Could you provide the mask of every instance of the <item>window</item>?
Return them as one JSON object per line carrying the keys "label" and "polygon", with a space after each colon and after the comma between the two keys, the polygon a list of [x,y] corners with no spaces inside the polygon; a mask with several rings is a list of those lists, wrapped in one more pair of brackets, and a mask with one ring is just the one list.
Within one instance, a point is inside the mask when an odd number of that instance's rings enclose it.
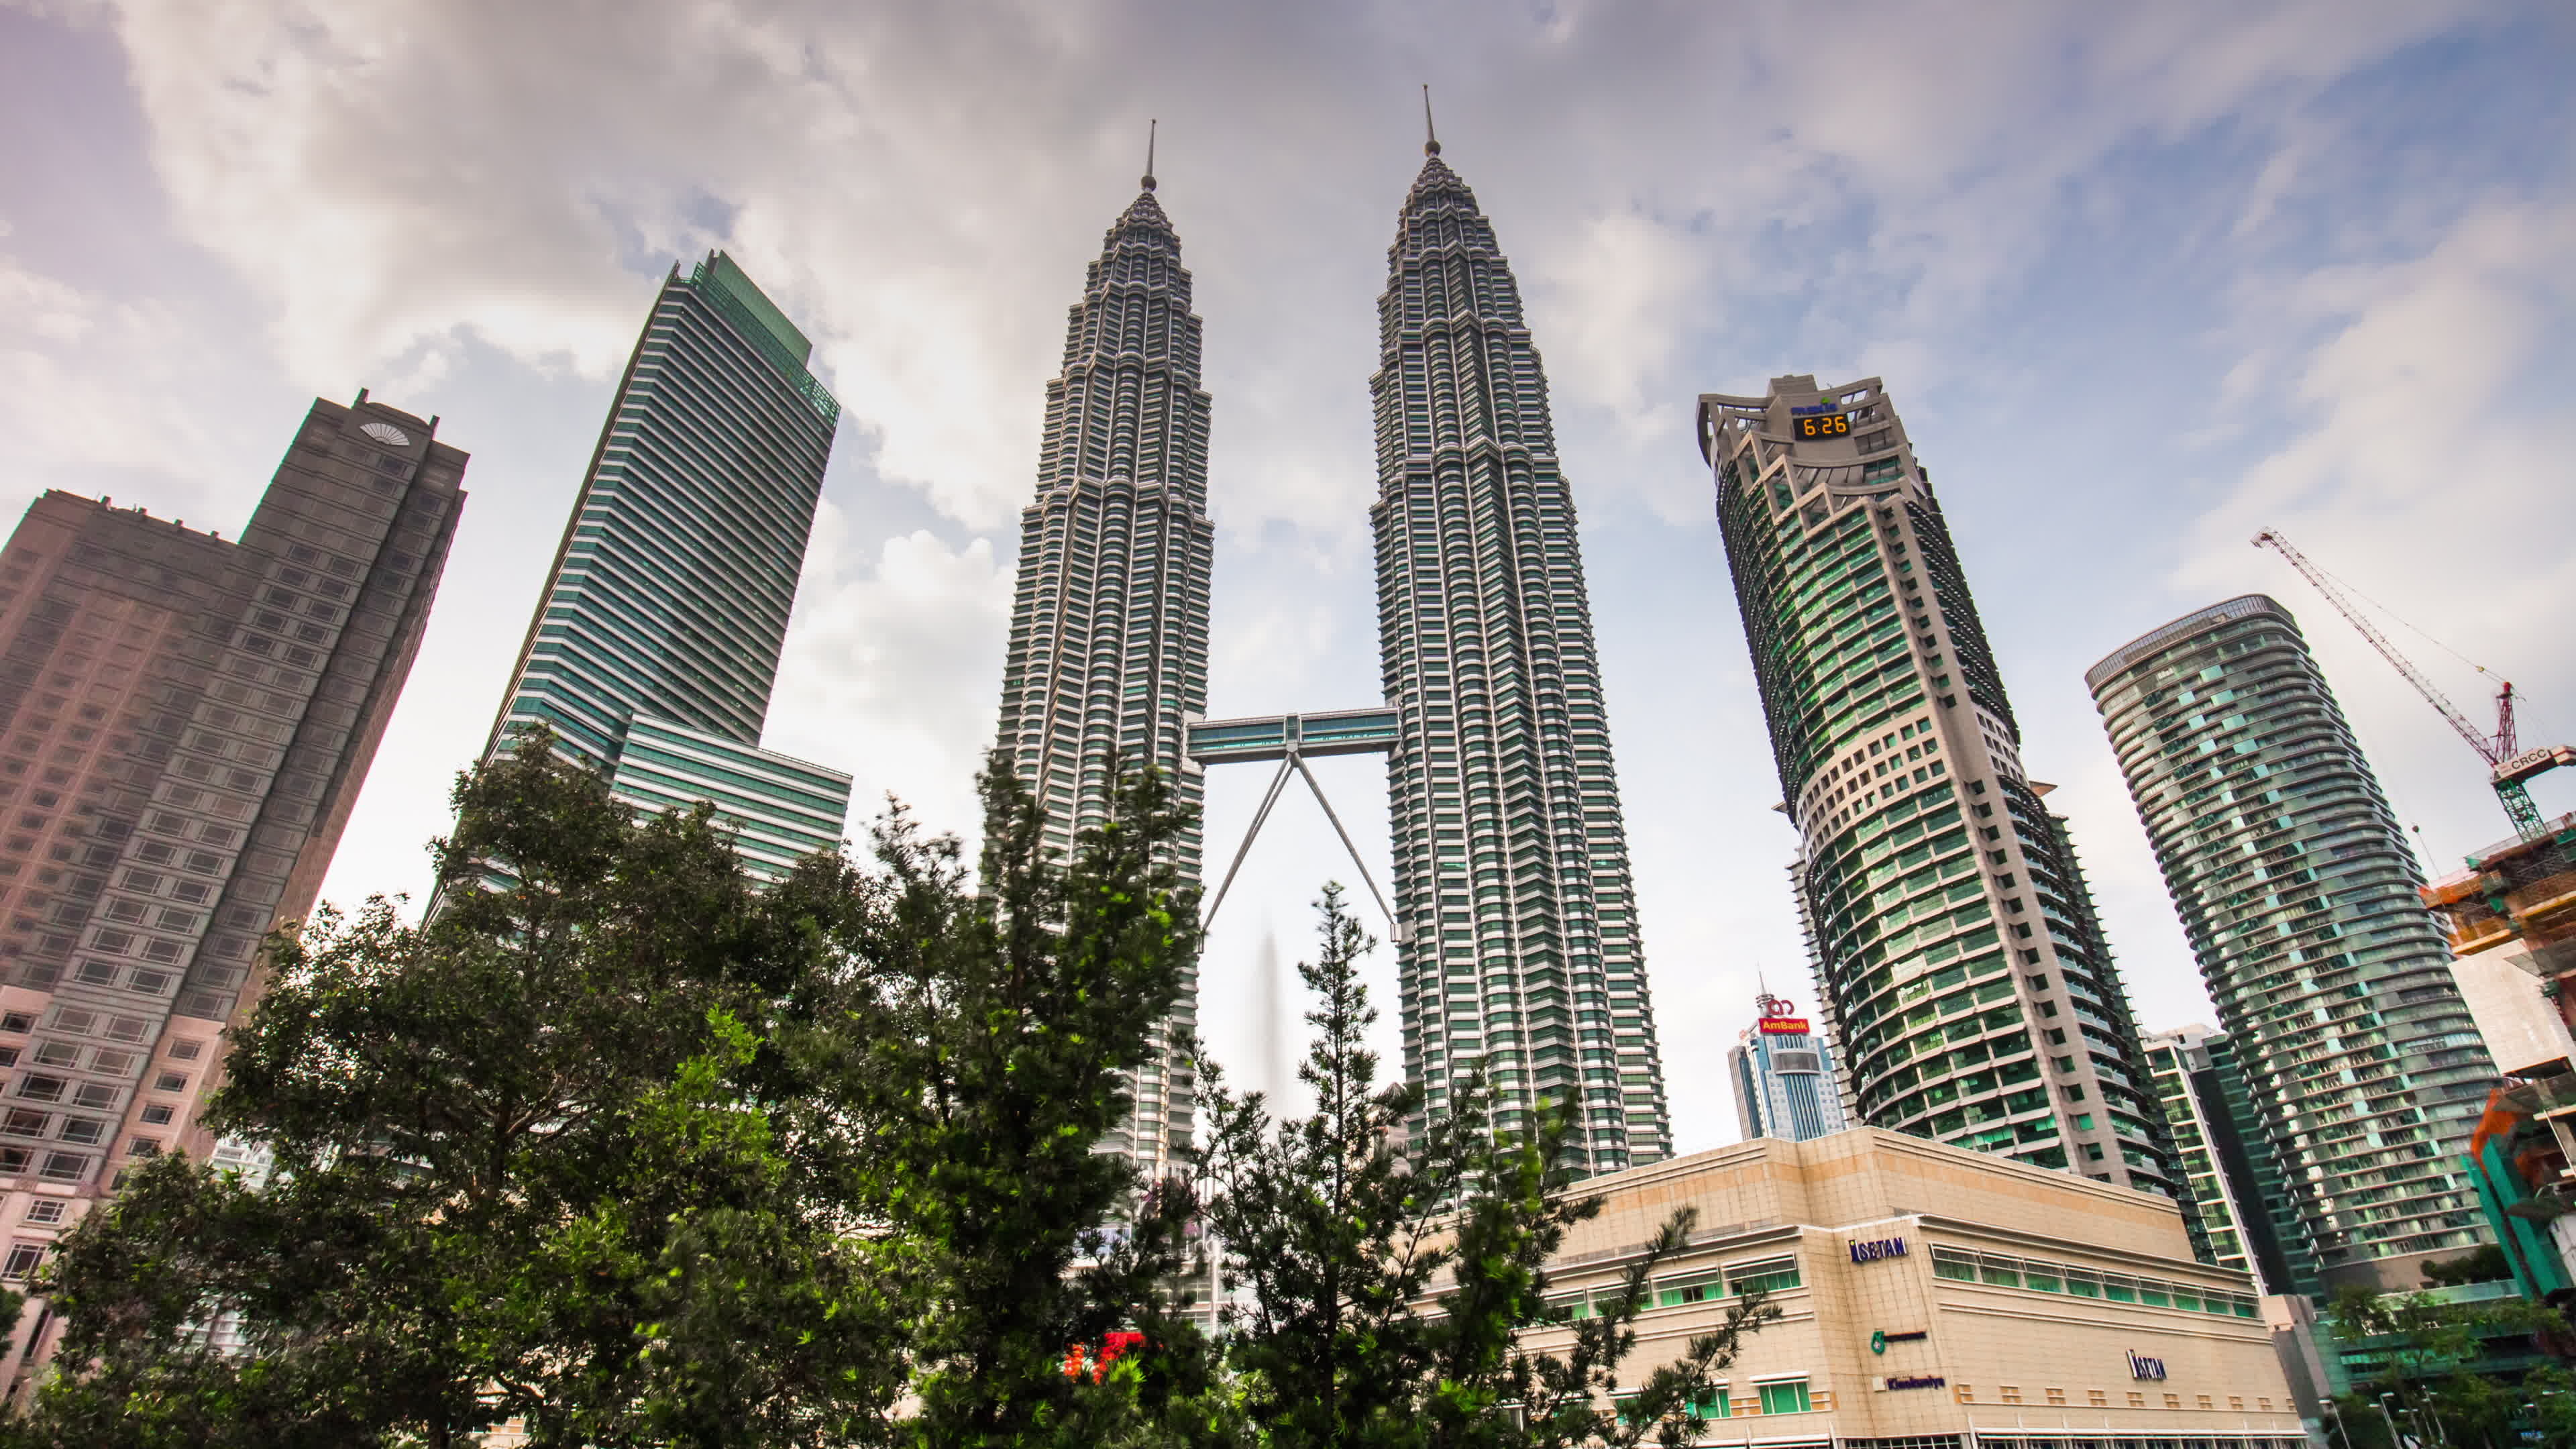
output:
{"label": "window", "polygon": [[23,1034],[33,1030],[34,1020],[31,1014],[23,1012],[10,1012],[0,1015],[0,1032]]}
{"label": "window", "polygon": [[161,1141],[156,1138],[138,1136],[130,1139],[128,1151],[130,1157],[146,1157],[157,1156],[161,1150]]}
{"label": "window", "polygon": [[1706,1420],[1733,1417],[1729,1387],[1719,1385],[1691,1401],[1686,1410],[1689,1417],[1695,1420]]}
{"label": "window", "polygon": [[1799,1287],[1801,1282],[1795,1257],[1781,1257],[1742,1264],[1728,1265],[1725,1271],[1730,1291],[1739,1295],[1757,1289],[1767,1292],[1776,1292]]}
{"label": "window", "polygon": [[182,1039],[173,1042],[168,1051],[169,1058],[175,1060],[194,1060],[199,1056],[203,1045],[202,1040]]}
{"label": "window", "polygon": [[2135,1280],[2113,1275],[2105,1275],[2103,1280],[2104,1296],[2111,1301],[2133,1303],[2140,1301]]}
{"label": "window", "polygon": [[65,1120],[62,1126],[60,1135],[63,1140],[84,1145],[92,1145],[102,1141],[107,1124],[94,1119],[72,1117]]}
{"label": "window", "polygon": [[45,1254],[45,1246],[39,1243],[17,1242],[11,1244],[4,1264],[0,1264],[0,1277],[15,1281],[26,1280],[41,1263]]}
{"label": "window", "polygon": [[2032,1261],[2024,1263],[2024,1286],[2037,1291],[2055,1293],[2061,1291],[2060,1271],[2056,1265]]}
{"label": "window", "polygon": [[2017,1287],[2021,1284],[2018,1260],[1990,1255],[1982,1255],[1980,1261],[1982,1282],[1999,1286]]}
{"label": "window", "polygon": [[2000,1401],[2006,1404],[2020,1404],[2022,1400],[2021,1391],[2018,1386],[2008,1386],[1999,1388]]}
{"label": "window", "polygon": [[1773,1414],[1811,1411],[1812,1404],[1807,1380],[1803,1377],[1792,1380],[1764,1383],[1758,1386],[1763,1414]]}
{"label": "window", "polygon": [[169,1104],[152,1104],[143,1108],[140,1117],[143,1122],[150,1125],[166,1125],[173,1120],[174,1110]]}
{"label": "window", "polygon": [[164,1092],[179,1092],[186,1088],[188,1081],[186,1074],[178,1072],[163,1072],[158,1075],[154,1083],[154,1090]]}
{"label": "window", "polygon": [[22,1078],[19,1085],[18,1095],[31,1100],[46,1101],[59,1101],[64,1094],[66,1083],[62,1078],[31,1074]]}
{"label": "window", "polygon": [[30,1204],[25,1217],[27,1223],[39,1225],[59,1225],[65,1218],[67,1204],[59,1199],[47,1198],[36,1200]]}
{"label": "window", "polygon": [[47,1153],[40,1175],[48,1179],[60,1181],[77,1181],[87,1175],[89,1160],[84,1154],[64,1152]]}
{"label": "window", "polygon": [[1656,1307],[1699,1302],[1723,1296],[1725,1291],[1718,1272],[1710,1270],[1678,1276],[1660,1281],[1652,1300]]}
{"label": "window", "polygon": [[1977,1276],[1975,1256],[1958,1250],[1935,1246],[1932,1251],[1935,1277],[1957,1281],[1975,1282]]}

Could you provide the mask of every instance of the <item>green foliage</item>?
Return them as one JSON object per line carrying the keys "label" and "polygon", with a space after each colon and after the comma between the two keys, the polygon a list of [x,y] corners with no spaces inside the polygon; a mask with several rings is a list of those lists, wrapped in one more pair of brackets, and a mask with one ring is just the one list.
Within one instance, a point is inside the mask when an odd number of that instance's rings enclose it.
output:
{"label": "green foliage", "polygon": [[2483,1282],[2509,1280],[2514,1276],[2510,1262],[2501,1246],[2487,1244],[2454,1258],[2426,1261],[2421,1267],[2421,1275],[2428,1288]]}
{"label": "green foliage", "polygon": [[2526,1353],[2537,1342],[2564,1342],[2569,1326],[2558,1311],[2517,1297],[2462,1304],[2442,1302],[2430,1294],[2376,1294],[2365,1288],[2345,1288],[2332,1303],[2328,1318],[2338,1339],[2369,1351],[2377,1366],[2358,1380],[2355,1391],[2336,1400],[2342,1426],[2354,1449],[2368,1449],[2397,1435],[2408,1441],[2467,1449],[2501,1449],[2532,1442],[2576,1445],[2576,1401],[2554,1401],[2549,1392],[2568,1376],[2553,1364],[2518,1374],[2480,1371],[2495,1350]]}
{"label": "green foliage", "polygon": [[[1215,1084],[1207,1097],[1211,1140],[1203,1161],[1207,1221],[1250,1302],[1229,1308],[1228,1362],[1239,1374],[1248,1413],[1271,1446],[1448,1446],[1505,1449],[1688,1443],[1696,1434],[1691,1412],[1746,1335],[1779,1315],[1755,1294],[1740,1302],[1721,1326],[1629,1390],[1620,1379],[1655,1268],[1684,1246],[1694,1215],[1678,1213],[1631,1267],[1619,1295],[1581,1322],[1549,1304],[1546,1267],[1574,1225],[1598,1215],[1601,1199],[1570,1195],[1561,1163],[1570,1122],[1558,1106],[1543,1105],[1532,1133],[1493,1132],[1483,1084],[1469,1083],[1446,1113],[1424,1115],[1418,1088],[1400,1083],[1378,1088],[1365,1035],[1374,1018],[1357,964],[1373,946],[1331,886],[1319,903],[1321,952],[1298,969],[1319,1003],[1306,1017],[1317,1033],[1298,1074],[1318,1100],[1312,1116],[1275,1125],[1259,1094],[1237,1097]],[[1407,1122],[1423,1124],[1416,1139],[1398,1145]],[[1537,1345],[1540,1334],[1567,1340],[1551,1349]]]}
{"label": "green foliage", "polygon": [[[998,760],[981,777],[986,819],[979,888],[969,888],[954,839],[924,839],[898,810],[876,833],[883,874],[842,880],[839,912],[823,918],[834,965],[809,1029],[789,1052],[805,1079],[807,1128],[850,1200],[898,1244],[925,1288],[906,1326],[917,1408],[901,1430],[919,1443],[964,1446],[1095,1439],[1139,1401],[1157,1411],[1199,1347],[1188,1327],[1159,1308],[1156,1287],[1183,1267],[1187,1194],[1139,1181],[1131,1164],[1094,1146],[1129,1113],[1119,1074],[1146,1062],[1198,944],[1196,895],[1171,862],[1184,818],[1150,774],[1118,790],[1105,826],[1084,835],[1070,864],[1047,857],[1039,808]],[[1066,1352],[1132,1326],[1150,1342],[1111,1384],[1068,1376]]]}
{"label": "green foliage", "polygon": [[[985,841],[973,872],[957,840],[925,836],[898,807],[873,831],[871,864],[818,856],[766,892],[753,889],[707,808],[637,820],[538,733],[459,783],[456,834],[437,845],[440,905],[414,926],[381,898],[345,918],[327,911],[271,945],[274,984],[232,1041],[206,1126],[264,1150],[273,1167],[254,1182],[175,1155],[151,1161],[66,1237],[41,1286],[68,1326],[53,1375],[0,1445],[452,1446],[512,1421],[538,1446],[872,1445],[929,1449],[1169,1449],[1680,1445],[1709,1378],[1772,1312],[1757,1299],[1631,1388],[1620,1381],[1653,1268],[1682,1246],[1691,1218],[1670,1222],[1599,1316],[1574,1323],[1548,1305],[1545,1263],[1600,1203],[1563,1192],[1567,1118],[1543,1104],[1531,1133],[1494,1132],[1481,1085],[1438,1115],[1407,1085],[1379,1086],[1358,962],[1371,945],[1328,887],[1307,1082],[1320,1109],[1284,1127],[1209,1076],[1209,1140],[1198,1181],[1148,1182],[1103,1144],[1127,1119],[1126,1073],[1167,1058],[1162,1025],[1199,946],[1196,893],[1174,865],[1185,816],[1150,774],[1121,784],[1104,825],[1052,857],[1037,805],[997,762],[981,776]],[[1202,1227],[1250,1290],[1221,1349],[1186,1317]],[[1097,1352],[1113,1332],[1142,1340],[1103,1370]]]}

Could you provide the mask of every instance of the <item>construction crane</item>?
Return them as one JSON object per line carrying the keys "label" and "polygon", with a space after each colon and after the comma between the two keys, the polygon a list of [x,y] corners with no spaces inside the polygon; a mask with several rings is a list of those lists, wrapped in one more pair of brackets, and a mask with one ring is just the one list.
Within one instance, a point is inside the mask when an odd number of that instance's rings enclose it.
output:
{"label": "construction crane", "polygon": [[2546,833],[2542,817],[2528,792],[2527,780],[2560,765],[2576,765],[2576,750],[2564,745],[2517,750],[2513,684],[2503,680],[2497,699],[2497,724],[2493,735],[2482,732],[2451,703],[2444,693],[2387,639],[2331,579],[2276,530],[2258,532],[2251,543],[2278,551],[2378,651],[2489,765],[2491,783],[2520,836],[2530,840]]}

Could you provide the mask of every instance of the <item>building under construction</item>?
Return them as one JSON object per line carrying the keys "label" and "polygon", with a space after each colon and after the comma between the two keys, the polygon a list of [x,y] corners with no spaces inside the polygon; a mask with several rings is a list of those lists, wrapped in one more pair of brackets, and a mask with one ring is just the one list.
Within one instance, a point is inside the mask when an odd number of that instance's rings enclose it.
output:
{"label": "building under construction", "polygon": [[2424,889],[2424,899],[2442,921],[2455,957],[2453,971],[2495,1063],[2509,1081],[2494,1092],[2471,1142],[2471,1168],[2487,1214],[2527,1296],[2561,1300],[2576,1289],[2576,1173],[2576,1039],[2568,991],[2576,984],[2576,813],[2548,821],[2470,856],[2465,869]]}

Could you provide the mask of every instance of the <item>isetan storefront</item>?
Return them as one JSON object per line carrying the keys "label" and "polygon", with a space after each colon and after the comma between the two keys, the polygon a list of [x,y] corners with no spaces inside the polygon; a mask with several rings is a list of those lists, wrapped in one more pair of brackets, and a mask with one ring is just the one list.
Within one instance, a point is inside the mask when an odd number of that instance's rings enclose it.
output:
{"label": "isetan storefront", "polygon": [[1785,1316],[1747,1340],[1718,1395],[1701,1406],[1701,1444],[1872,1449],[2293,1449],[2306,1441],[2249,1278],[2194,1261],[2183,1222],[2170,1202],[2124,1189],[1872,1128],[1797,1143],[1767,1138],[1587,1181],[1580,1189],[1607,1199],[1601,1216],[1575,1230],[1553,1272],[1553,1293],[1579,1315],[1618,1286],[1641,1244],[1680,1206],[1700,1214],[1690,1250],[1660,1266],[1623,1379],[1634,1383],[1720,1319],[1739,1293],[1764,1285]]}

